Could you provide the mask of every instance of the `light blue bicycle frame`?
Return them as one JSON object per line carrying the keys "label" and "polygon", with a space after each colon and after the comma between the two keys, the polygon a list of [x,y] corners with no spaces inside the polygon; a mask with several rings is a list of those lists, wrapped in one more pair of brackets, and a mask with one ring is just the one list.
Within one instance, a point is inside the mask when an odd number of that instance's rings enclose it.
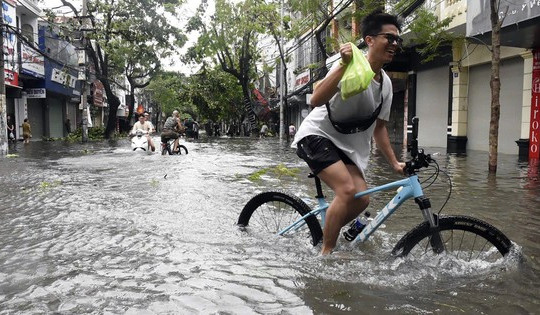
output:
{"label": "light blue bicycle frame", "polygon": [[[355,199],[377,192],[397,188],[397,193],[377,215],[362,231],[355,239],[353,243],[366,241],[378,228],[383,222],[393,214],[402,203],[411,198],[423,197],[423,192],[417,175],[413,175],[408,178],[375,187],[359,193],[355,194]],[[317,197],[319,205],[317,209],[311,211],[278,233],[279,235],[283,235],[292,229],[296,230],[306,224],[304,219],[312,215],[314,216],[321,215],[321,224],[324,226],[326,210],[330,207],[324,197]],[[435,224],[431,213],[431,209],[422,210],[425,219],[433,226]]]}

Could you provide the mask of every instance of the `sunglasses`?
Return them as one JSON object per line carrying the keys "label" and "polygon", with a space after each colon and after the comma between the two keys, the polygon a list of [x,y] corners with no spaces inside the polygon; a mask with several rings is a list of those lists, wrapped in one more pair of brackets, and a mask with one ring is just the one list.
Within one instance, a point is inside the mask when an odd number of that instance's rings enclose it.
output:
{"label": "sunglasses", "polygon": [[388,41],[391,44],[395,42],[395,43],[400,46],[403,44],[403,38],[397,35],[395,35],[391,33],[379,33],[373,36],[384,36]]}

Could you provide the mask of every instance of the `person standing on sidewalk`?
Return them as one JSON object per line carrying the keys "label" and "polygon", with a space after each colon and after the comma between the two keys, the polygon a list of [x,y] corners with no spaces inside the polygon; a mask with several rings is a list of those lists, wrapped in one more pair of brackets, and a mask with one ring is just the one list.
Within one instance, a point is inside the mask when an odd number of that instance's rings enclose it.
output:
{"label": "person standing on sidewalk", "polygon": [[7,129],[8,141],[15,141],[16,139],[15,130],[15,126],[12,120],[11,119],[11,115],[7,115]]}
{"label": "person standing on sidewalk", "polygon": [[27,144],[29,143],[29,139],[32,138],[31,130],[31,126],[28,118],[25,118],[22,126],[23,130],[23,135],[24,143]]}

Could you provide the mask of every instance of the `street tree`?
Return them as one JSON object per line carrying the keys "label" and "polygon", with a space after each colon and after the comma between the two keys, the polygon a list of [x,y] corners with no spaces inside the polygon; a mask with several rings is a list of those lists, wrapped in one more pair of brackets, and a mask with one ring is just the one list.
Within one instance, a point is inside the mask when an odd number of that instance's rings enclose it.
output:
{"label": "street tree", "polygon": [[489,156],[488,169],[490,173],[496,173],[497,169],[498,151],[498,140],[500,113],[500,91],[501,87],[500,76],[500,33],[504,19],[509,7],[506,3],[504,14],[501,18],[498,13],[501,12],[501,0],[490,0],[490,18],[492,30],[491,37],[491,71],[490,82],[491,96],[489,138]]}
{"label": "street tree", "polygon": [[[134,51],[136,53],[127,53],[125,72],[125,75],[129,83],[130,95],[135,96],[135,89],[141,89],[149,85],[151,81],[162,66],[158,55],[153,52],[160,47],[144,42],[138,44],[144,46]],[[135,98],[130,96],[128,104],[129,113],[127,118],[127,122],[131,121],[135,107]],[[130,49],[133,43],[128,43],[125,49]],[[127,124],[123,129],[126,131],[130,128]]]}
{"label": "street tree", "polygon": [[184,87],[184,83],[186,78],[183,74],[170,71],[159,71],[144,90],[149,91],[153,101],[157,104],[159,111],[169,116],[174,110],[178,110],[182,111],[183,102],[181,100],[179,96],[181,91]]}
{"label": "street tree", "polygon": [[263,1],[247,0],[232,3],[225,0],[216,0],[215,5],[215,12],[211,17],[208,24],[200,18],[200,12],[206,11],[205,3],[199,8],[199,12],[191,21],[188,30],[197,30],[201,33],[196,44],[189,49],[187,56],[191,61],[199,63],[218,64],[223,71],[233,76],[242,90],[244,107],[244,112],[240,118],[242,122],[247,114],[251,129],[256,128],[256,118],[252,106],[251,87],[256,76],[255,65],[260,56],[257,45],[261,37],[267,30],[261,18],[264,12],[275,9],[274,5],[270,6]]}
{"label": "street tree", "polygon": [[[113,85],[119,83],[114,80],[127,72],[133,72],[133,78],[143,76],[156,67],[160,52],[169,51],[181,46],[185,43],[186,38],[181,31],[170,23],[170,17],[176,15],[176,10],[183,0],[151,0],[147,1],[131,0],[85,0],[87,8],[87,16],[82,16],[82,12],[75,7],[71,1],[62,0],[62,5],[70,8],[79,24],[74,26],[81,28],[86,32],[84,47],[95,70],[95,76],[103,83],[108,103],[109,114],[105,132],[105,138],[111,137],[116,127],[116,113],[121,101],[113,91]],[[133,62],[137,56],[143,56],[144,60]],[[152,51],[151,47],[157,48]]]}
{"label": "street tree", "polygon": [[225,72],[218,66],[213,67],[204,67],[197,73],[189,77],[184,88],[179,95],[181,99],[194,107],[195,114],[194,119],[202,120],[221,121],[232,121],[236,120],[244,114],[244,107],[242,106],[243,94],[241,86],[236,83],[236,78]]}

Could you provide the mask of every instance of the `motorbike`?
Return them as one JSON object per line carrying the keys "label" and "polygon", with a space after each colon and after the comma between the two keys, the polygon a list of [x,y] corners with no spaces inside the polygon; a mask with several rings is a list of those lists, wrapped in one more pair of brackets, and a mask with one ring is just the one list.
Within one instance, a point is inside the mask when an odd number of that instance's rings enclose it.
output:
{"label": "motorbike", "polygon": [[136,131],[134,135],[131,139],[131,145],[132,151],[139,151],[137,150],[144,151],[150,153],[152,152],[150,146],[148,142],[147,136],[148,132],[140,129]]}

